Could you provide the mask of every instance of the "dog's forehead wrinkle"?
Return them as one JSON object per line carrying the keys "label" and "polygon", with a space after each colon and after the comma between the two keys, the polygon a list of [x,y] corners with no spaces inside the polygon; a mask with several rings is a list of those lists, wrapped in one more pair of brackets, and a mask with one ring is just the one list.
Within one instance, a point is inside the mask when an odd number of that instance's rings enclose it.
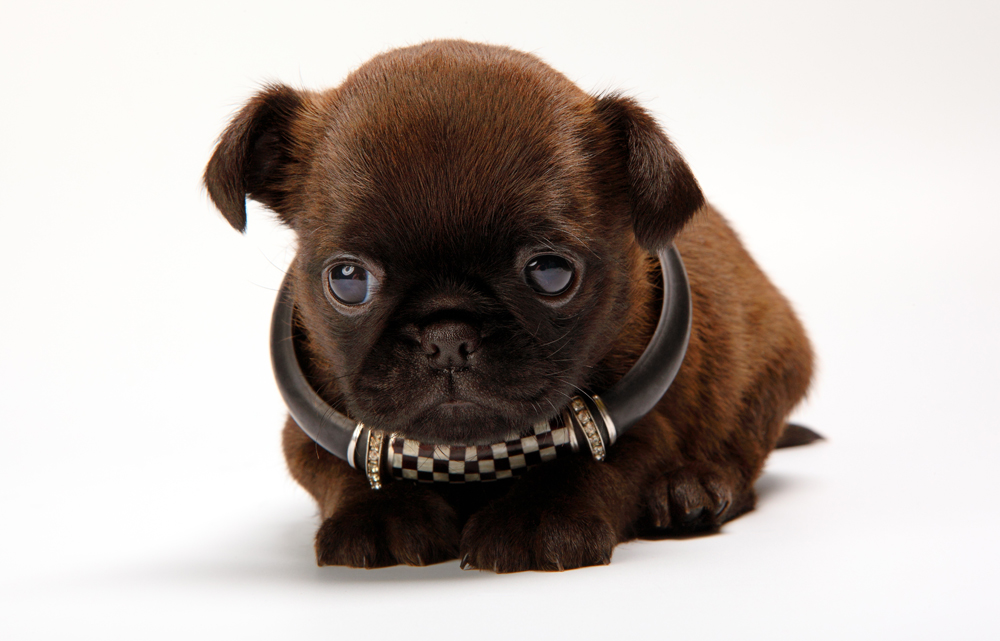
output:
{"label": "dog's forehead wrinkle", "polygon": [[578,227],[550,215],[527,217],[510,208],[498,207],[493,211],[481,216],[471,214],[433,215],[429,213],[409,211],[380,211],[381,218],[361,213],[351,214],[337,234],[339,244],[376,257],[391,258],[394,263],[417,267],[432,265],[459,270],[501,268],[510,264],[521,247],[536,245],[548,246],[569,245],[581,252],[589,243],[580,237]]}
{"label": "dog's forehead wrinkle", "polygon": [[378,164],[370,169],[372,177],[354,192],[354,209],[368,208],[386,211],[395,218],[396,223],[409,226],[426,224],[429,220],[440,225],[464,226],[490,224],[506,224],[512,213],[536,207],[548,209],[566,206],[576,195],[567,192],[563,180],[539,178],[537,166],[529,169],[512,165],[524,161],[524,155],[519,159],[501,160],[497,159],[460,161],[429,159],[415,152],[405,163],[401,162],[394,167]]}

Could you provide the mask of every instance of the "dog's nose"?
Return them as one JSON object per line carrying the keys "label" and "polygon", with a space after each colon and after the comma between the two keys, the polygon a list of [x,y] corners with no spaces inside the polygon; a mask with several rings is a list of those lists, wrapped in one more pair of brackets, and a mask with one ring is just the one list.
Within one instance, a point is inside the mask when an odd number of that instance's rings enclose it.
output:
{"label": "dog's nose", "polygon": [[477,329],[467,323],[458,321],[439,321],[429,325],[422,330],[420,343],[423,350],[427,356],[432,367],[438,369],[461,367],[468,365],[469,356],[475,352],[479,345],[480,335]]}

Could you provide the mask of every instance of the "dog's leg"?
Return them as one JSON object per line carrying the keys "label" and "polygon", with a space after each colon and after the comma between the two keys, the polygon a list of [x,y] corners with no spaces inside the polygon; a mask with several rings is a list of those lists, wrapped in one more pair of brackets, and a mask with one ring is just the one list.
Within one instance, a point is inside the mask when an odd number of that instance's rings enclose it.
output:
{"label": "dog's leg", "polygon": [[714,530],[724,523],[752,509],[756,501],[756,495],[751,482],[738,466],[702,461],[690,461],[664,473],[652,482],[647,491],[648,522],[655,531],[694,532]]}
{"label": "dog's leg", "polygon": [[762,470],[766,458],[779,441],[788,413],[802,397],[808,384],[810,367],[809,352],[793,341],[791,348],[776,350],[769,363],[762,368],[753,384],[749,385],[734,413],[730,415],[704,412],[708,422],[680,431],[690,435],[677,441],[681,444],[676,455],[667,460],[664,471],[649,486],[647,493],[648,522],[654,530],[680,532],[712,530],[755,507],[756,496],[753,484]]}
{"label": "dog's leg", "polygon": [[779,442],[789,413],[805,395],[812,374],[812,354],[803,329],[786,301],[755,264],[724,219],[709,207],[677,239],[689,271],[695,311],[690,345],[680,374],[657,408],[666,418],[670,448],[656,477],[651,479],[647,490],[645,520],[654,530],[681,533],[713,529],[754,508],[756,498],[753,486],[769,453]]}
{"label": "dog's leg", "polygon": [[533,469],[506,494],[472,515],[463,530],[460,551],[463,566],[504,573],[531,570],[560,570],[609,563],[614,547],[620,542],[634,537],[634,524],[643,512],[645,487],[657,471],[658,454],[667,446],[659,416],[649,416],[622,438],[610,452],[606,462],[597,462],[583,454],[566,457]]}
{"label": "dog's leg", "polygon": [[459,522],[455,510],[439,495],[424,487],[387,482],[380,491],[371,490],[366,477],[318,446],[289,419],[283,434],[284,450],[291,474],[317,501],[323,522],[316,536],[315,544],[318,564],[373,568],[400,564],[426,565],[456,558],[459,540]]}

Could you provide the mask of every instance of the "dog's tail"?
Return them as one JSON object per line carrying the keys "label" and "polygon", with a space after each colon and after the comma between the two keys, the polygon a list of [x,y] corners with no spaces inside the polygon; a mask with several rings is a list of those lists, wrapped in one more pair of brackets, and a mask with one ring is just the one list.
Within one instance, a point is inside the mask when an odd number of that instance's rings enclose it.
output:
{"label": "dog's tail", "polygon": [[812,443],[818,440],[825,440],[823,436],[812,430],[804,426],[792,423],[787,423],[782,434],[779,438],[775,447],[780,448],[790,447],[804,445]]}

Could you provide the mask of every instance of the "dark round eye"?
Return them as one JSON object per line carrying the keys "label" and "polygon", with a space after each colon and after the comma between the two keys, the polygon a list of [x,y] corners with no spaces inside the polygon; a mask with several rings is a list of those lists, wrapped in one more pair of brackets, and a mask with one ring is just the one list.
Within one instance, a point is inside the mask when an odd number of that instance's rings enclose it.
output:
{"label": "dark round eye", "polygon": [[574,267],[570,262],[558,255],[547,254],[534,257],[527,264],[524,269],[524,275],[527,283],[539,294],[550,296],[557,295],[567,290],[572,282],[574,273]]}
{"label": "dark round eye", "polygon": [[328,280],[330,291],[339,302],[349,305],[356,305],[366,302],[370,294],[373,279],[366,270],[355,264],[338,264],[330,268],[328,274]]}

